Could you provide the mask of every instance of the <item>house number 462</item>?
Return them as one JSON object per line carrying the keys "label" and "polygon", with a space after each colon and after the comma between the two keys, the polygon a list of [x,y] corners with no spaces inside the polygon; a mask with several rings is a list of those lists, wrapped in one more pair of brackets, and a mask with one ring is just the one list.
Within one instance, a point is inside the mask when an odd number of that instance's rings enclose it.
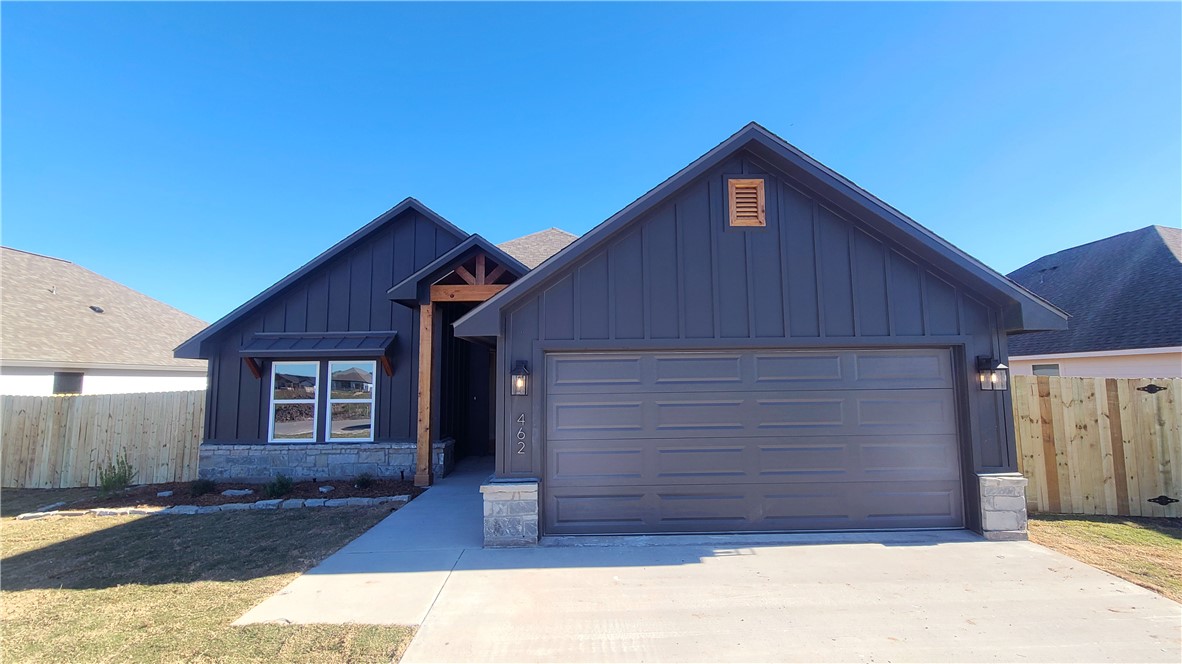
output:
{"label": "house number 462", "polygon": [[516,419],[516,423],[520,426],[516,431],[515,438],[516,454],[524,455],[526,453],[527,435],[525,428],[526,420],[525,414],[521,413]]}

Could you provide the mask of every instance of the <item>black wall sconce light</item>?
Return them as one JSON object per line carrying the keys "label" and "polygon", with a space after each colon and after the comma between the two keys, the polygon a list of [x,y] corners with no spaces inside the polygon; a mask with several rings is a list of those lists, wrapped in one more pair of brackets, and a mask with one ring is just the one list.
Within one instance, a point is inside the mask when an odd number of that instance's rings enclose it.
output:
{"label": "black wall sconce light", "polygon": [[989,356],[978,356],[976,360],[976,368],[978,373],[981,390],[992,391],[1006,391],[1008,387],[1008,366],[994,358]]}
{"label": "black wall sconce light", "polygon": [[511,375],[511,379],[510,392],[511,396],[528,396],[529,371],[526,362],[520,360],[515,362]]}

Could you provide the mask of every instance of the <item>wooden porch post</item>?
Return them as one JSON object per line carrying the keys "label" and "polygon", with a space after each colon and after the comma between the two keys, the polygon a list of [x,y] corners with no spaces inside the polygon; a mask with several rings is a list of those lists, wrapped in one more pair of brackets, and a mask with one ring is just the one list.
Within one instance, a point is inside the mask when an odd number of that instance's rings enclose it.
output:
{"label": "wooden porch post", "polygon": [[433,349],[434,331],[433,316],[435,307],[434,303],[420,305],[419,358],[419,367],[417,401],[417,433],[415,486],[426,487],[433,483],[432,460],[432,447],[431,408],[433,380]]}

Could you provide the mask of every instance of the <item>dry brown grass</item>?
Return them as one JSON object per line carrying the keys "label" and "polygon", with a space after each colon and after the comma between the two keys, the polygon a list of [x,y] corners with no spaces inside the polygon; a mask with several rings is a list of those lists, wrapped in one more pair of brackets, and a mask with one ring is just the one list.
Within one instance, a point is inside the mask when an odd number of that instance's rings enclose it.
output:
{"label": "dry brown grass", "polygon": [[258,511],[185,516],[55,518],[33,521],[2,520],[2,577],[3,661],[8,662],[388,662],[398,659],[414,631],[409,627],[342,625],[261,625],[232,628],[231,621],[387,515],[389,507]]}
{"label": "dry brown grass", "polygon": [[1031,517],[1029,524],[1030,540],[1161,594],[1182,603],[1182,519],[1172,519],[1071,515],[1037,515]]}

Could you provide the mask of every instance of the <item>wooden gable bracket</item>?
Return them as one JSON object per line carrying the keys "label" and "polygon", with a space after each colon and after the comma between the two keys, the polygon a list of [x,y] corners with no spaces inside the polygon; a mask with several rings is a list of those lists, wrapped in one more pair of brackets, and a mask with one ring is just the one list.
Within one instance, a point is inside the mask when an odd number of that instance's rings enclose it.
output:
{"label": "wooden gable bracket", "polygon": [[[430,302],[483,302],[507,287],[507,284],[495,284],[496,280],[506,273],[506,267],[489,260],[484,252],[476,254],[467,264],[457,265],[453,273],[465,282],[461,284],[435,284],[430,287]],[[495,266],[489,271],[489,263]]]}
{"label": "wooden gable bracket", "polygon": [[246,365],[255,379],[261,379],[262,372],[261,368],[255,359],[251,357],[244,357],[243,360]]}
{"label": "wooden gable bracket", "polygon": [[382,355],[380,358],[380,363],[386,376],[392,376],[394,372],[394,369],[392,361],[388,356]]}

